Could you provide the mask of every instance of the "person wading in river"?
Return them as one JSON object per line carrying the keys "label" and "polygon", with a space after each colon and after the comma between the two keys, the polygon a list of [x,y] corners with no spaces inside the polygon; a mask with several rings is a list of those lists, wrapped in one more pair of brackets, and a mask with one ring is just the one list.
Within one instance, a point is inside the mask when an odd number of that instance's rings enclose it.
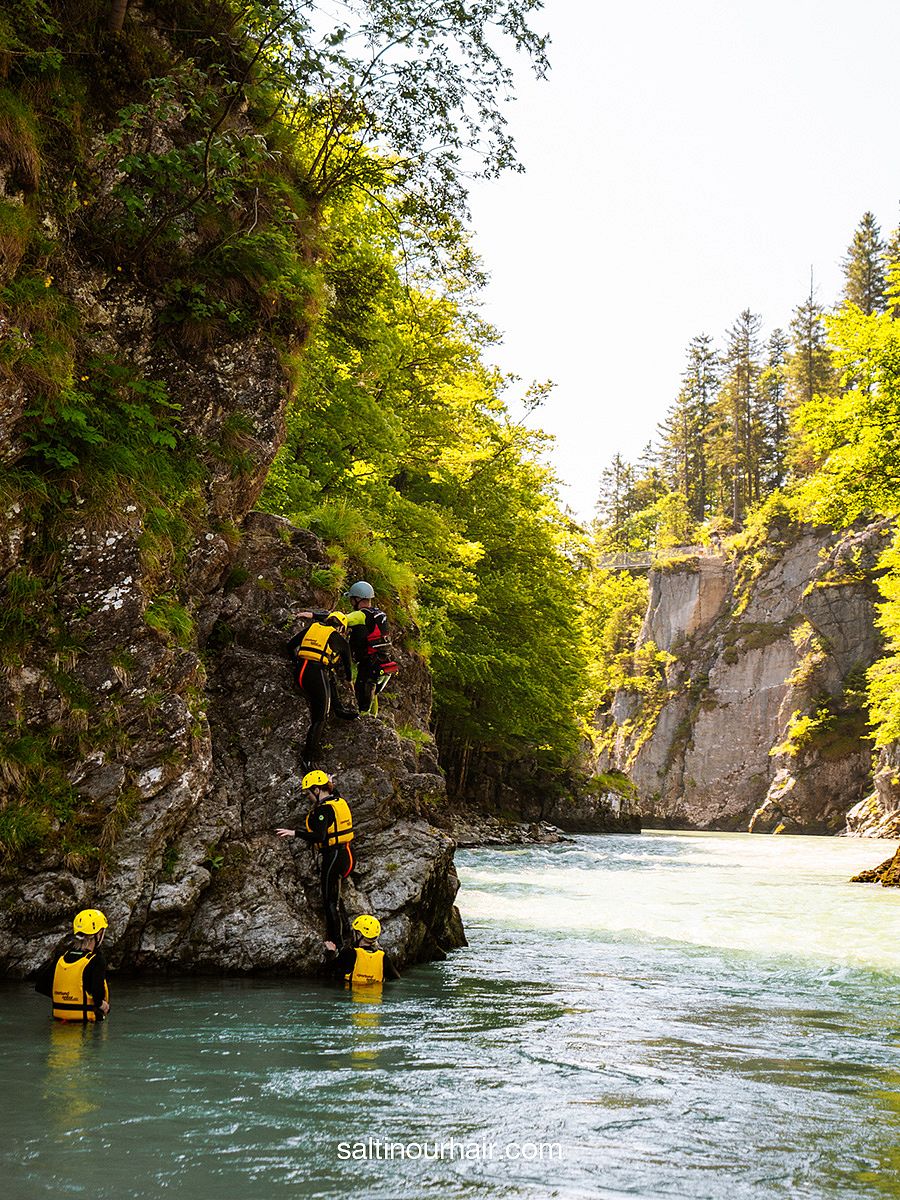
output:
{"label": "person wading in river", "polygon": [[324,947],[335,955],[326,960],[324,969],[326,974],[333,978],[339,978],[352,987],[365,986],[379,986],[385,980],[399,979],[400,975],[390,959],[377,943],[381,932],[381,923],[376,917],[363,913],[351,923],[352,943],[344,946],[338,952],[335,942],[326,942]]}
{"label": "person wading in river", "polygon": [[52,998],[52,1017],[61,1021],[93,1022],[102,1021],[110,1010],[108,986],[106,980],[106,960],[101,948],[108,925],[105,915],[97,909],[85,909],[76,914],[73,923],[75,945],[61,956],[50,960],[38,973],[35,980],[35,991]]}
{"label": "person wading in river", "polygon": [[341,881],[349,875],[354,863],[350,845],[353,839],[352,817],[349,805],[336,791],[333,779],[321,770],[313,770],[304,776],[301,786],[309,795],[312,805],[307,815],[304,829],[276,828],[278,837],[289,838],[297,837],[317,848],[321,855],[321,887],[326,929],[325,946],[342,941],[342,925],[340,907]]}
{"label": "person wading in river", "polygon": [[358,712],[345,706],[340,698],[334,672],[335,667],[339,667],[347,682],[351,680],[352,664],[349,647],[345,634],[347,617],[341,612],[317,613],[308,611],[297,614],[300,618],[313,621],[307,628],[293,637],[286,645],[294,666],[294,679],[309,704],[310,712],[310,724],[302,754],[301,768],[306,771],[318,760],[320,741],[332,706],[339,717],[346,719],[358,718]]}

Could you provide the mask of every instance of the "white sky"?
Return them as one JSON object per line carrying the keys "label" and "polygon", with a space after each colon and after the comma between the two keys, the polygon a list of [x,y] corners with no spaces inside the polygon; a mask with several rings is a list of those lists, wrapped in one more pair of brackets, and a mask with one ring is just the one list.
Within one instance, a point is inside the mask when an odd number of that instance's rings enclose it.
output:
{"label": "white sky", "polygon": [[600,472],[616,450],[636,460],[677,393],[687,344],[696,333],[709,332],[721,346],[724,332],[746,306],[763,316],[765,337],[807,296],[812,266],[821,303],[832,304],[842,289],[841,261],[863,211],[873,210],[885,236],[895,227],[900,210],[896,62],[900,38],[900,4],[893,0],[658,0],[613,4],[605,0],[548,0],[533,25],[552,34],[550,78],[542,83],[523,75],[509,118],[527,174],[473,184],[471,199],[476,243],[492,279],[484,297],[484,315],[505,333],[496,361],[525,380],[551,378],[557,389],[534,420],[558,437],[554,461],[563,483],[562,497],[583,519],[591,516]]}

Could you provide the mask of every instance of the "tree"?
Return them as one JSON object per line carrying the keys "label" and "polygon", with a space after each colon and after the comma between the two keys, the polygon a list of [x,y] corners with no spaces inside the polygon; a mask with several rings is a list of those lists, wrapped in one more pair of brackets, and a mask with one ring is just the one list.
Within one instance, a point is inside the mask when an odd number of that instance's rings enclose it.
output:
{"label": "tree", "polygon": [[719,375],[719,361],[710,336],[703,334],[692,339],[687,352],[687,361],[678,398],[660,428],[663,443],[662,460],[672,486],[684,493],[694,521],[702,522],[706,517],[710,501],[707,442]]}
{"label": "tree", "polygon": [[747,310],[742,312],[728,333],[726,348],[722,358],[722,380],[714,408],[711,452],[719,473],[719,503],[724,506],[727,494],[730,498],[731,516],[736,525],[740,522],[748,506],[758,499],[760,494],[761,424],[759,417],[759,394],[758,390],[761,318]]}
{"label": "tree", "polygon": [[607,531],[608,537],[606,548],[620,549],[625,548],[619,541],[621,527],[634,510],[631,505],[635,474],[633,466],[629,463],[617,452],[600,477],[598,498],[596,503],[597,521],[598,527]]}
{"label": "tree", "polygon": [[885,270],[884,263],[886,247],[874,214],[867,211],[861,219],[842,264],[845,275],[844,300],[857,306],[866,315],[883,312],[885,308]]}
{"label": "tree", "polygon": [[260,39],[277,29],[277,36],[269,45],[256,73],[267,94],[254,97],[259,110],[268,106],[269,120],[311,148],[305,164],[311,197],[317,206],[347,188],[389,193],[405,202],[393,210],[401,223],[414,214],[428,214],[429,237],[416,243],[420,254],[437,250],[444,235],[452,237],[466,214],[466,178],[520,169],[503,108],[513,93],[514,74],[506,58],[507,49],[525,52],[539,77],[547,72],[547,39],[530,28],[529,19],[542,0],[484,0],[466,5],[450,0],[333,0],[323,21],[313,0],[259,0],[246,6]]}
{"label": "tree", "polygon": [[790,342],[783,330],[775,329],[769,338],[766,363],[760,375],[758,418],[761,428],[759,437],[760,457],[759,471],[760,485],[758,499],[764,499],[773,490],[781,487],[785,480],[787,452],[787,383],[787,353]]}
{"label": "tree", "polygon": [[805,300],[795,308],[790,324],[791,341],[787,364],[787,382],[786,400],[790,410],[812,400],[816,394],[825,394],[835,385],[835,375],[828,346],[823,307],[817,301],[811,272],[809,294]]}

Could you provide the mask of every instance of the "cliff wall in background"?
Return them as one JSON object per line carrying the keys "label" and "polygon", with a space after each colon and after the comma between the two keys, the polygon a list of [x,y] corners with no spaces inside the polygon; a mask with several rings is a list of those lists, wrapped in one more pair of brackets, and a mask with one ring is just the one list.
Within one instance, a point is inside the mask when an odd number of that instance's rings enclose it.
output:
{"label": "cliff wall in background", "polygon": [[890,522],[882,521],[838,535],[825,528],[773,523],[765,539],[736,556],[664,563],[651,574],[650,601],[638,644],[662,650],[656,676],[642,680],[640,688],[619,691],[603,720],[610,751],[600,764],[625,771],[637,790],[644,823],[754,832],[838,833],[850,822],[853,831],[889,834],[896,828],[889,815],[899,809],[895,752],[883,752],[873,777],[871,742],[865,738],[864,673],[878,655],[881,643],[875,624],[877,561],[891,534]]}

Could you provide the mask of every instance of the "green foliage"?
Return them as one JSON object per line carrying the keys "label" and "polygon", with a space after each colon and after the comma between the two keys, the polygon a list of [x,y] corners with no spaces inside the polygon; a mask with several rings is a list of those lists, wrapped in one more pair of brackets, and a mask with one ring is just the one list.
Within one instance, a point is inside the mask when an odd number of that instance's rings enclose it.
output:
{"label": "green foliage", "polygon": [[900,536],[896,536],[892,545],[881,557],[879,565],[885,572],[878,585],[885,602],[879,606],[878,623],[886,641],[885,655],[869,669],[868,676],[871,721],[876,747],[880,748],[900,740]]}
{"label": "green foliage", "polygon": [[218,844],[212,844],[206,848],[205,856],[201,864],[213,873],[220,871],[225,863],[225,854]]}
{"label": "green foliage", "polygon": [[195,628],[193,619],[189,613],[174,595],[168,594],[155,598],[147,607],[144,613],[144,619],[147,625],[169,639],[175,644],[189,649],[193,644]]}
{"label": "green foliage", "polygon": [[412,743],[417,752],[432,742],[431,734],[427,731],[422,730],[416,727],[403,725],[397,725],[395,730],[398,736]]}
{"label": "green foliage", "polygon": [[599,571],[589,574],[583,596],[584,606],[582,628],[588,652],[589,691],[599,707],[607,705],[618,688],[623,687],[632,670],[634,653],[648,601],[648,582],[646,577],[622,572]]}
{"label": "green foliage", "polygon": [[848,526],[860,516],[897,513],[900,496],[900,328],[888,314],[867,316],[857,308],[849,306],[827,321],[834,349],[835,364],[842,374],[845,390],[838,395],[818,396],[797,410],[796,419],[803,451],[815,472],[799,488],[804,513],[817,520]]}

